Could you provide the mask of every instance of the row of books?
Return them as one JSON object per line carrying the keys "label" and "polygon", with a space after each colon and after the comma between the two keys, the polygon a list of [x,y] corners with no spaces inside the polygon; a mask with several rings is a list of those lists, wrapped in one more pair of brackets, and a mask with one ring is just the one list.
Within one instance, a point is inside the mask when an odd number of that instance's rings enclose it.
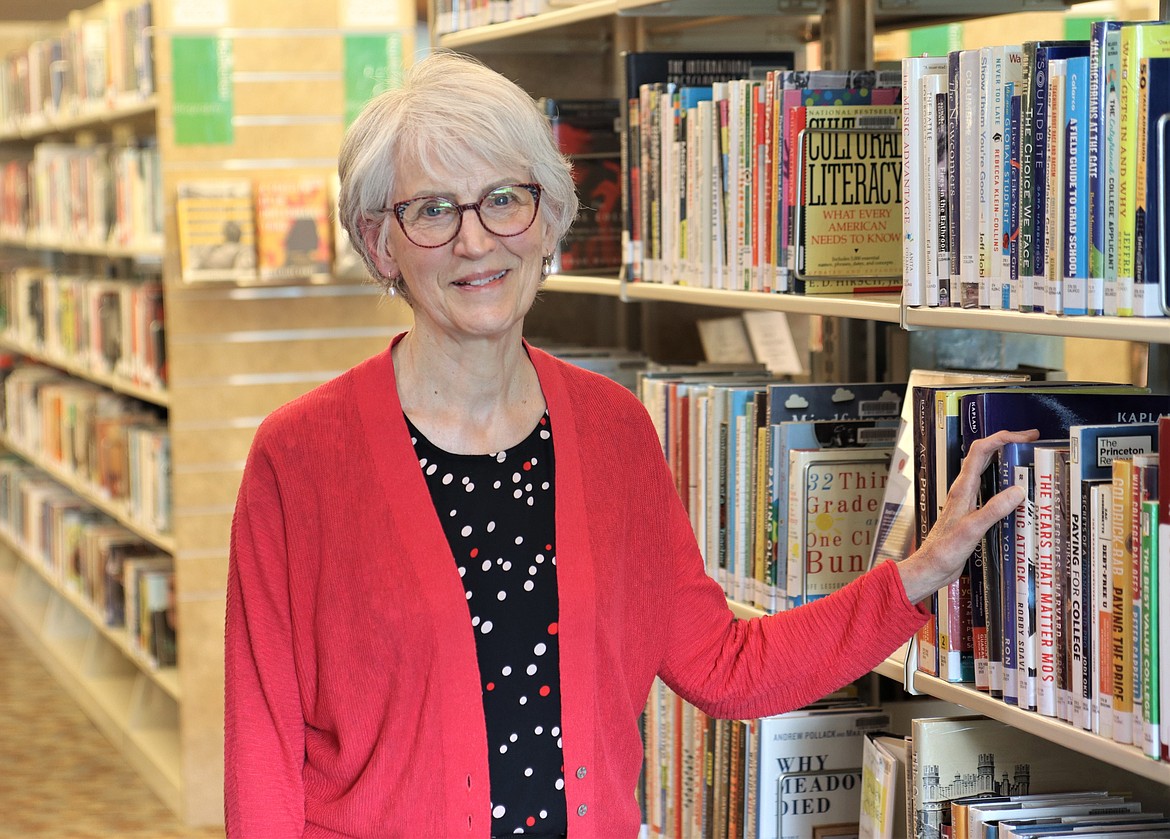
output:
{"label": "row of books", "polygon": [[83,146],[64,143],[47,142],[36,145],[31,158],[9,160],[0,167],[0,238],[68,246],[135,248],[160,250],[163,237],[163,215],[160,159],[156,140],[152,138],[137,141],[134,145],[99,144]]}
{"label": "row of books", "polygon": [[[689,704],[659,681],[652,689],[644,717],[645,767],[644,817],[650,836],[672,838],[815,839],[837,837],[943,839],[1031,836],[1021,821],[1040,819],[1056,834],[1072,818],[1124,820],[1165,829],[1164,801],[1156,784],[1128,778],[1116,792],[1084,787],[1088,779],[1101,777],[1096,759],[982,716],[924,716],[910,720],[908,732],[894,731],[890,712],[840,695],[785,714],[749,720],[715,720]],[[1041,812],[1038,802],[1056,799]]]}
{"label": "row of books", "polygon": [[96,509],[75,493],[46,477],[43,472],[8,454],[0,458],[0,533],[63,590],[75,595],[100,626],[126,629],[130,649],[154,667],[173,667],[177,662],[173,560]]}
{"label": "row of books", "polygon": [[845,585],[868,567],[906,385],[882,383],[811,384],[780,381],[753,365],[697,368],[670,368],[645,371],[639,378],[638,391],[657,428],[681,498],[688,511],[710,574],[732,599],[774,612],[823,596]]}
{"label": "row of books", "polygon": [[171,464],[169,434],[164,417],[152,406],[109,391],[97,385],[72,378],[56,370],[38,365],[26,365],[13,368],[4,381],[5,435],[10,445],[70,475],[94,494],[125,510],[126,517],[159,534],[171,531],[172,503],[170,488]]}
{"label": "row of books", "polygon": [[36,40],[23,49],[10,52],[0,62],[0,130],[13,131],[35,130],[41,126],[106,110],[117,104],[149,98],[156,91],[153,46],[152,6],[150,0],[103,0],[91,8],[71,12],[62,31]]}
{"label": "row of books", "polygon": [[632,53],[625,54],[626,105],[624,258],[630,279],[747,291],[798,292],[897,291],[901,284],[900,158],[898,138],[901,87],[896,71],[793,71],[791,52],[714,54]]}
{"label": "row of books", "polygon": [[369,276],[331,210],[336,201],[336,176],[306,174],[289,177],[200,179],[180,182],[177,186],[176,208],[182,277],[184,281],[282,282],[329,278],[365,278]]}
{"label": "row of books", "polygon": [[1002,429],[1038,428],[1041,442],[1007,445],[984,480],[987,494],[1018,484],[1028,492],[1025,502],[987,537],[959,581],[937,594],[934,620],[917,637],[917,669],[954,682],[969,682],[1006,702],[1143,749],[1151,758],[1170,760],[1170,734],[1158,725],[1170,709],[1170,631],[1160,625],[1159,614],[1170,607],[1170,587],[1161,583],[1170,562],[1170,545],[1159,549],[1158,534],[1170,519],[1156,504],[1161,495],[1170,510],[1170,491],[1161,491],[1159,451],[1170,438],[1170,397],[1126,386],[1049,382],[982,383],[913,386],[916,523],[919,542],[927,536],[970,443]]}
{"label": "row of books", "polygon": [[[880,709],[846,698],[828,699],[798,711],[752,720],[712,719],[656,680],[644,715],[645,769],[645,813],[649,836],[676,839],[705,839],[709,837],[756,839],[811,839],[815,836],[857,836],[860,805],[863,738],[866,733],[888,730],[891,717]],[[819,832],[831,824],[843,828],[836,833]]]}
{"label": "row of books", "polygon": [[903,269],[907,305],[1002,309],[1073,315],[1163,316],[1170,251],[1163,205],[1170,181],[1170,22],[1094,22],[1090,38],[1082,41],[1028,41],[1021,44],[954,51],[946,56],[903,59],[904,242]]}
{"label": "row of books", "polygon": [[433,32],[441,35],[476,27],[516,20],[546,12],[555,7],[573,5],[572,0],[472,0],[466,3],[455,0],[438,0],[435,5]]}
{"label": "row of books", "polygon": [[60,275],[41,268],[17,268],[0,276],[8,318],[1,335],[7,345],[74,369],[103,376],[112,376],[148,389],[163,390],[167,382],[162,285],[157,279],[120,280],[88,275],[82,276]]}

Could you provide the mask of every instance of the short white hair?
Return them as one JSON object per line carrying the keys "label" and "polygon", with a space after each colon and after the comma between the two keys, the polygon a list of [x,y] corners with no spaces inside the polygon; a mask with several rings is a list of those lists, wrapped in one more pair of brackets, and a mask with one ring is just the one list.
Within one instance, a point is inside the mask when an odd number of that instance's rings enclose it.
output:
{"label": "short white hair", "polygon": [[340,185],[337,210],[340,221],[372,275],[389,290],[403,291],[401,278],[380,275],[363,231],[377,229],[376,246],[385,249],[388,239],[387,206],[394,191],[398,166],[418,166],[430,177],[442,172],[458,172],[467,165],[469,154],[501,169],[521,171],[542,187],[541,213],[558,241],[565,235],[578,213],[578,200],[568,159],[556,147],[549,122],[531,96],[514,83],[473,58],[448,51],[436,51],[406,71],[401,87],[381,93],[368,103],[346,133],[340,150],[338,166]]}

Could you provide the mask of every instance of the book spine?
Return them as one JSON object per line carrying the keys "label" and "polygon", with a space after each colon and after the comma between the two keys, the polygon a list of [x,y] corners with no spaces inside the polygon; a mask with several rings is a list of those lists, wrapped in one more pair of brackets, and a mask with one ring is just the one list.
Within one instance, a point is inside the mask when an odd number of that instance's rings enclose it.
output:
{"label": "book spine", "polygon": [[1110,544],[1111,536],[1112,486],[1110,482],[1098,482],[1092,486],[1092,512],[1093,634],[1094,670],[1092,731],[1107,739],[1112,739],[1113,723],[1112,599],[1111,594]]}
{"label": "book spine", "polygon": [[1060,58],[1048,62],[1047,155],[1045,174],[1045,203],[1039,213],[1045,217],[1042,260],[1034,274],[1044,290],[1044,311],[1060,315],[1063,311],[1063,288],[1060,257],[1064,249],[1064,179],[1065,159],[1064,128],[1065,100],[1064,96],[1067,60]]}
{"label": "book spine", "polygon": [[[1000,610],[995,619],[1001,628],[1002,698],[1006,704],[1019,705],[1019,659],[1017,610],[1018,602],[1018,567],[1020,560],[1020,548],[1024,546],[1030,494],[1026,494],[1024,499],[1010,515],[1005,524],[1000,542]],[[1001,455],[997,489],[1009,487],[1016,483],[1015,465]]]}
{"label": "book spine", "polygon": [[1089,584],[1092,561],[1089,550],[1090,538],[1089,524],[1090,502],[1089,488],[1083,478],[1083,460],[1089,453],[1083,453],[1080,440],[1074,436],[1069,440],[1068,523],[1068,573],[1069,593],[1068,608],[1072,655],[1069,665],[1072,669],[1071,690],[1072,723],[1086,730],[1093,730],[1093,712],[1088,703],[1093,696],[1092,677],[1092,653],[1093,635],[1088,632],[1091,601]]}
{"label": "book spine", "polygon": [[1135,193],[1135,268],[1134,315],[1141,317],[1162,317],[1162,290],[1159,265],[1159,237],[1164,234],[1165,218],[1159,213],[1159,203],[1166,198],[1159,195],[1157,121],[1161,115],[1170,111],[1170,49],[1157,58],[1143,58],[1139,63],[1138,101],[1135,136],[1136,170],[1134,181]]}
{"label": "book spine", "polygon": [[1005,90],[1007,117],[1005,121],[1005,146],[1003,179],[1004,185],[1004,208],[999,246],[1000,252],[1002,282],[1001,309],[1017,311],[1019,302],[1018,251],[1019,185],[1019,158],[1021,123],[1021,98],[1018,92],[1019,82],[1008,82]]}
{"label": "book spine", "polygon": [[945,300],[943,300],[943,289],[940,284],[940,306],[959,306],[961,302],[960,285],[960,255],[963,245],[959,221],[961,209],[960,144],[960,51],[953,51],[948,56],[947,97],[947,195],[948,207],[947,218],[950,234],[950,277]]}
{"label": "book spine", "polygon": [[1125,745],[1133,742],[1132,639],[1132,555],[1130,533],[1132,493],[1132,459],[1118,458],[1112,462],[1112,499],[1109,561],[1110,565],[1110,604],[1112,609],[1110,663],[1112,669],[1113,715],[1112,739]]}
{"label": "book spine", "polygon": [[1065,97],[1066,106],[1064,139],[1066,162],[1064,167],[1065,186],[1063,267],[1064,281],[1063,312],[1067,315],[1088,315],[1091,308],[1088,287],[1088,270],[1089,218],[1088,191],[1084,182],[1088,170],[1087,115],[1088,58],[1069,59],[1066,70]]}
{"label": "book spine", "polygon": [[959,105],[960,112],[959,149],[960,208],[959,223],[961,230],[959,254],[960,264],[960,303],[963,308],[978,308],[980,304],[980,214],[979,199],[981,113],[978,105],[980,70],[980,50],[962,50],[960,54]]}
{"label": "book spine", "polygon": [[1069,555],[1071,546],[1070,519],[1071,484],[1070,451],[1062,446],[1054,454],[1053,479],[1054,511],[1053,522],[1053,539],[1054,615],[1057,652],[1057,716],[1065,722],[1073,723],[1073,672],[1072,585]]}
{"label": "book spine", "polygon": [[1041,715],[1057,717],[1058,669],[1057,617],[1058,612],[1057,583],[1055,572],[1055,525],[1056,513],[1055,490],[1055,450],[1039,446],[1034,457],[1035,481],[1036,560],[1034,581],[1035,601],[1035,665],[1032,678],[1035,686],[1036,708]]}
{"label": "book spine", "polygon": [[1025,42],[1024,48],[1023,76],[1020,89],[1022,111],[1020,149],[1020,174],[1019,233],[1018,260],[1019,310],[1029,312],[1033,309],[1033,286],[1032,281],[1035,240],[1035,157],[1036,127],[1034,119],[1034,83],[1037,42]]}
{"label": "book spine", "polygon": [[903,167],[902,190],[902,267],[903,285],[902,298],[905,305],[916,307],[925,305],[927,298],[925,255],[926,210],[924,206],[923,167],[915,164],[925,119],[922,98],[919,94],[923,58],[907,57],[901,62],[902,84],[902,153]]}
{"label": "book spine", "polygon": [[980,308],[1002,308],[1002,277],[997,243],[1002,225],[1003,207],[1003,183],[1004,91],[1003,84],[1007,59],[1004,47],[996,46],[980,49],[980,88],[978,108],[980,113],[979,146],[979,235],[978,268],[980,280]]}
{"label": "book spine", "polygon": [[1161,759],[1161,694],[1160,675],[1161,649],[1159,638],[1161,620],[1158,610],[1159,590],[1167,582],[1160,577],[1159,552],[1158,500],[1144,500],[1141,505],[1141,659],[1143,710],[1143,720],[1141,742],[1143,752],[1154,760]]}
{"label": "book spine", "polygon": [[1117,271],[1118,281],[1118,316],[1134,316],[1135,257],[1136,163],[1136,147],[1135,142],[1138,93],[1138,76],[1140,26],[1126,26],[1120,31],[1119,84],[1117,116],[1117,206],[1118,242]]}
{"label": "book spine", "polygon": [[1088,293],[1090,314],[1104,315],[1105,258],[1107,221],[1104,203],[1105,181],[1104,174],[1112,150],[1102,142],[1108,82],[1104,74],[1105,35],[1113,22],[1096,21],[1091,24],[1088,89],[1088,138],[1087,183],[1089,199],[1090,239],[1088,274]]}
{"label": "book spine", "polygon": [[1024,465],[1014,467],[1014,484],[1025,489],[1025,499],[1015,512],[1015,609],[1008,622],[1014,621],[1015,632],[1016,686],[1016,705],[1025,710],[1036,710],[1034,632],[1037,516],[1035,485],[1032,467]]}
{"label": "book spine", "polygon": [[1047,297],[1046,277],[1047,259],[1046,247],[1048,232],[1049,155],[1050,85],[1048,51],[1043,47],[1036,49],[1032,75],[1031,90],[1033,133],[1032,177],[1033,191],[1032,283],[1033,289],[1032,312],[1045,312]]}
{"label": "book spine", "polygon": [[1101,122],[1102,135],[1100,142],[1103,158],[1100,165],[1104,187],[1103,208],[1105,231],[1103,258],[1104,288],[1104,315],[1117,316],[1122,308],[1122,291],[1119,281],[1120,216],[1118,202],[1119,195],[1120,159],[1117,146],[1120,132],[1120,54],[1121,30],[1106,29],[1104,40],[1102,77],[1106,80],[1103,95],[1104,113]]}

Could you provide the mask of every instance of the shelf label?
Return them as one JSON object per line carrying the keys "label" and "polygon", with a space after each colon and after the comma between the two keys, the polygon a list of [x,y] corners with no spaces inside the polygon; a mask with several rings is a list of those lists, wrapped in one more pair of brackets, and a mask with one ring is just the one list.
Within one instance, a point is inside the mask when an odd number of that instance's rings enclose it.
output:
{"label": "shelf label", "polygon": [[234,62],[232,42],[227,38],[175,35],[172,39],[172,60],[173,117],[176,145],[230,145],[233,141],[234,92],[232,75]]}
{"label": "shelf label", "polygon": [[354,120],[369,100],[377,94],[399,86],[404,66],[404,54],[402,32],[392,32],[388,34],[370,35],[347,35],[344,39],[345,119],[347,127]]}

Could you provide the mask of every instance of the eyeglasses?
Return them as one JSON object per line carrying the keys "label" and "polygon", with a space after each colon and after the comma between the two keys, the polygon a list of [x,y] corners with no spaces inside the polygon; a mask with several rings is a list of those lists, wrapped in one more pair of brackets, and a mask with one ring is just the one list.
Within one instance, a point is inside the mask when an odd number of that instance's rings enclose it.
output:
{"label": "eyeglasses", "polygon": [[476,202],[461,204],[436,196],[423,196],[395,203],[391,208],[406,237],[417,246],[427,248],[439,248],[454,240],[460,231],[464,212],[473,209],[485,230],[499,237],[513,237],[525,232],[535,220],[543,188],[534,182],[502,186],[492,189]]}

